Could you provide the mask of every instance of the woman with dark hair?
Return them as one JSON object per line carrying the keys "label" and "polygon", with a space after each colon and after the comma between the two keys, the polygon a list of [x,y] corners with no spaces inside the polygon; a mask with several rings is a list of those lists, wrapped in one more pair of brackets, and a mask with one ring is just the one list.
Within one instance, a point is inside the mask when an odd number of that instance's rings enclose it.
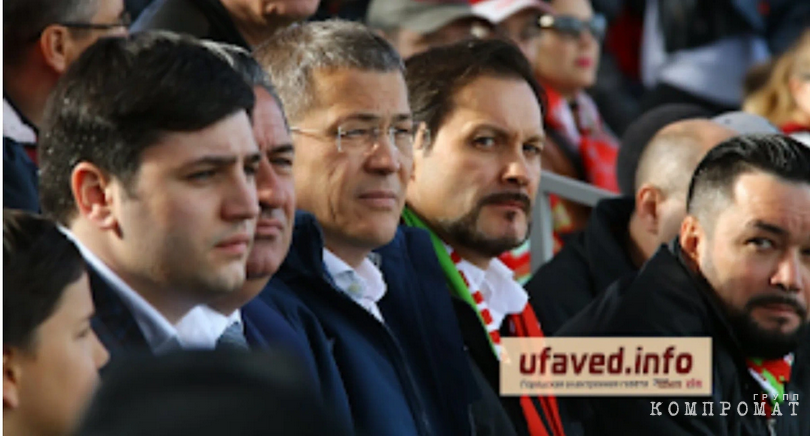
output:
{"label": "woman with dark hair", "polygon": [[91,328],[90,323],[94,308],[83,258],[70,240],[50,221],[36,215],[16,210],[3,209],[3,375],[3,434],[10,436],[66,435],[73,429],[98,380],[98,369],[107,362],[108,355]]}

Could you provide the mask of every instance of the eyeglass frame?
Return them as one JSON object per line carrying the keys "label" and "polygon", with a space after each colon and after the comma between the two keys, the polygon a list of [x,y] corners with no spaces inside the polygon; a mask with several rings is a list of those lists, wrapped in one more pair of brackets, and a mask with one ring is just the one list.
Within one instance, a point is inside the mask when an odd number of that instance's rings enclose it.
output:
{"label": "eyeglass frame", "polygon": [[[410,142],[411,150],[406,154],[397,146],[395,137],[397,128],[396,126],[388,126],[388,141],[399,154],[409,158],[412,157],[412,148],[417,136],[421,133],[426,138],[426,142],[430,142],[430,129],[422,123],[418,122],[413,122],[413,129],[410,135]],[[309,129],[296,126],[291,126],[290,131],[294,133],[323,136],[334,140],[338,151],[343,153],[342,141],[346,136],[343,126],[338,126],[334,135],[314,129]],[[381,144],[382,129],[379,125],[369,129],[350,129],[369,131],[369,136],[365,137],[365,141],[369,141],[366,145],[366,149],[364,154],[369,154],[374,148],[374,146]]]}
{"label": "eyeglass frame", "polygon": [[[536,22],[539,29],[550,29],[559,32],[564,36],[580,39],[583,31],[587,30],[597,41],[602,42],[606,36],[607,26],[607,21],[604,15],[596,13],[592,16],[590,20],[582,20],[576,17],[568,15],[562,15],[544,14],[538,17]],[[554,27],[555,21],[561,17],[567,20],[576,21],[581,23],[576,35],[572,34],[569,29],[563,30]],[[601,23],[601,29],[594,29],[598,26],[594,23]]]}
{"label": "eyeglass frame", "polygon": [[68,28],[86,30],[110,30],[121,27],[128,29],[132,23],[131,14],[127,11],[125,11],[120,20],[114,23],[95,23],[87,22],[63,21],[51,23],[46,26],[29,39],[29,43],[38,40],[47,27],[54,25],[62,26]]}

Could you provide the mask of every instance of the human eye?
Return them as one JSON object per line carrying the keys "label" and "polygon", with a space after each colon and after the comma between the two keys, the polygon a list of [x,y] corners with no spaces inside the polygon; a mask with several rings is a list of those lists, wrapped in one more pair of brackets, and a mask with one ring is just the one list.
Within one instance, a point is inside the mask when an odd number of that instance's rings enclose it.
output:
{"label": "human eye", "polygon": [[202,170],[198,170],[191,173],[187,176],[187,179],[193,182],[203,182],[212,179],[216,174],[216,169],[204,169]]}
{"label": "human eye", "polygon": [[523,145],[523,150],[528,156],[533,157],[540,156],[543,150],[541,146],[537,144],[533,143],[527,143]]}
{"label": "human eye", "polygon": [[473,138],[472,142],[475,146],[480,148],[487,149],[494,148],[498,142],[494,136],[482,134],[483,135],[478,135]]}
{"label": "human eye", "polygon": [[746,244],[754,248],[759,251],[769,250],[774,248],[776,244],[771,240],[767,238],[761,237],[754,237],[747,240]]}
{"label": "human eye", "polygon": [[258,172],[259,164],[260,164],[258,160],[254,161],[247,162],[244,166],[244,173],[249,177],[255,177],[256,173]]}
{"label": "human eye", "polygon": [[360,127],[341,127],[339,130],[339,136],[344,139],[358,139],[363,138],[368,136],[372,133],[372,129]]}

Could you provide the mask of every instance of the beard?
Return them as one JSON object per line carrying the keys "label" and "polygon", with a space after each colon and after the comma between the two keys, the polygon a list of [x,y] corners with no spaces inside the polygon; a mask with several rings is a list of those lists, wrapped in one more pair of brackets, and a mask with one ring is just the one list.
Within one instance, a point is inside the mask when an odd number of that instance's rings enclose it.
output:
{"label": "beard", "polygon": [[496,193],[485,197],[478,202],[474,208],[460,218],[451,221],[445,220],[437,222],[438,231],[452,241],[486,257],[494,258],[505,252],[520,246],[529,236],[532,222],[527,223],[526,231],[522,237],[513,236],[493,237],[488,236],[478,229],[478,223],[482,210],[486,205],[499,203],[508,201],[521,203],[527,219],[530,215],[531,207],[531,200],[525,194],[517,193]]}
{"label": "beard", "polygon": [[771,304],[785,304],[793,307],[802,320],[807,320],[807,310],[791,298],[785,295],[764,295],[752,298],[742,310],[730,307],[726,307],[729,323],[740,341],[746,356],[767,359],[777,359],[795,351],[808,328],[808,323],[804,322],[792,332],[787,333],[763,328],[752,316],[752,311],[759,306]]}

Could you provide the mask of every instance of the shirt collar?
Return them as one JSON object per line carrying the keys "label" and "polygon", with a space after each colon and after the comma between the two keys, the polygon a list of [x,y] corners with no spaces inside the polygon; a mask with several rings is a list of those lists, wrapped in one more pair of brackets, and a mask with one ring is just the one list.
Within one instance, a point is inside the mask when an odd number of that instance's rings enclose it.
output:
{"label": "shirt collar", "polygon": [[154,352],[171,348],[171,343],[178,341],[177,329],[156,309],[118,276],[100,259],[88,248],[81,243],[71,232],[64,227],[60,227],[64,234],[73,241],[85,260],[110,286],[132,313],[147,342]]}
{"label": "shirt collar", "polygon": [[8,100],[4,96],[3,103],[3,136],[11,139],[19,143],[23,143],[32,144],[37,142],[37,135],[34,129],[24,121],[22,117]]}
{"label": "shirt collar", "polygon": [[237,310],[227,316],[213,309],[206,305],[200,305],[193,309],[177,323],[176,328],[179,341],[183,348],[212,349],[216,347],[217,342],[227,328],[235,323],[241,326],[242,322],[241,311]]}
{"label": "shirt collar", "polygon": [[[456,265],[464,274],[469,282],[470,292],[477,290],[481,291],[490,310],[504,315],[521,313],[528,302],[528,295],[522,286],[515,280],[513,271],[497,258],[492,258],[486,271],[463,259]],[[445,244],[446,249],[451,252],[452,248]]]}
{"label": "shirt collar", "polygon": [[[386,292],[387,288],[381,272],[371,259],[365,258],[358,268],[354,269],[326,248],[323,249],[323,258],[325,266],[338,288],[355,300],[362,299],[372,300],[375,304],[380,301]],[[358,280],[361,286],[351,286]]]}

